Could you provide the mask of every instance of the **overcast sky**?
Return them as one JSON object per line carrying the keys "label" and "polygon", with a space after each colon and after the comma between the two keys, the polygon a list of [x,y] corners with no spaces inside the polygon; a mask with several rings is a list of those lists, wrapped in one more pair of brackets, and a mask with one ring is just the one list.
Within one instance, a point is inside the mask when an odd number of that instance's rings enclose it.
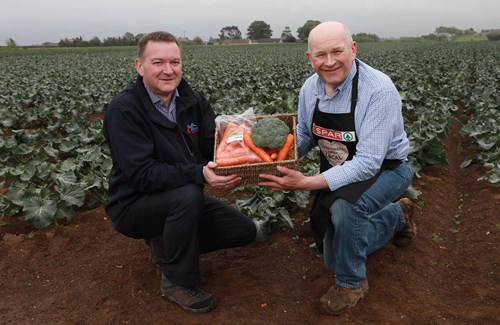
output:
{"label": "overcast sky", "polygon": [[257,0],[240,2],[236,0],[180,0],[176,1],[162,0],[140,0],[136,1],[114,0],[0,0],[0,44],[4,45],[7,38],[12,38],[19,45],[29,45],[47,42],[57,42],[62,39],[82,36],[84,40],[89,40],[95,36],[101,39],[122,36],[126,32],[137,34],[160,30],[166,30],[178,36],[184,36],[192,39],[198,35],[206,41],[211,37],[217,38],[222,28],[226,26],[237,26],[245,39],[248,27],[253,21],[261,20],[270,25],[273,32],[273,37],[279,37],[285,26],[289,26],[293,35],[297,37],[297,28],[301,27],[307,20],[336,20],[346,23],[352,33],[366,32],[383,37],[419,36],[433,33],[437,27],[442,26],[464,29],[472,28],[476,30],[500,28],[500,0],[379,0]]}

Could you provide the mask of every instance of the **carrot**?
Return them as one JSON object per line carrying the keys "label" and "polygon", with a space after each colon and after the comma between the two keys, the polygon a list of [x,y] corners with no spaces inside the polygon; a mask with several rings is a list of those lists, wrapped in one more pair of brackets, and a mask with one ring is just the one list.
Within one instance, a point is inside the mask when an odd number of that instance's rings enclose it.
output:
{"label": "carrot", "polygon": [[254,163],[259,161],[256,161],[255,157],[249,156],[241,156],[239,157],[230,157],[217,159],[216,162],[219,167],[230,166],[243,164],[250,163]]}
{"label": "carrot", "polygon": [[231,132],[232,131],[238,128],[238,125],[237,125],[233,123],[228,123],[224,132],[221,137],[221,140],[218,147],[218,152],[224,152],[228,146],[226,141],[228,137]]}
{"label": "carrot", "polygon": [[240,126],[234,123],[228,123],[228,125],[227,125],[223,135],[222,134],[222,139],[223,139],[227,138],[230,132],[239,127]]}
{"label": "carrot", "polygon": [[216,154],[215,161],[219,166],[228,166],[262,162],[262,159],[255,153],[242,141],[235,139],[228,144],[228,140],[231,136],[240,134],[243,135],[246,129],[244,126],[240,126],[233,123],[229,123],[219,143]]}
{"label": "carrot", "polygon": [[292,146],[294,141],[294,137],[292,134],[288,134],[284,144],[281,148],[278,153],[277,159],[278,161],[285,160]]}
{"label": "carrot", "polygon": [[271,154],[275,153],[277,154],[279,150],[279,148],[273,149],[267,148],[263,148],[266,152],[267,153],[270,155],[273,155]]}
{"label": "carrot", "polygon": [[276,152],[272,152],[274,153],[271,153],[270,157],[272,157],[270,158],[274,160],[273,161],[277,159],[278,154]]}
{"label": "carrot", "polygon": [[273,161],[270,156],[263,148],[255,146],[251,138],[251,136],[250,132],[245,132],[243,137],[244,141],[245,144],[254,152],[265,162],[271,162]]}

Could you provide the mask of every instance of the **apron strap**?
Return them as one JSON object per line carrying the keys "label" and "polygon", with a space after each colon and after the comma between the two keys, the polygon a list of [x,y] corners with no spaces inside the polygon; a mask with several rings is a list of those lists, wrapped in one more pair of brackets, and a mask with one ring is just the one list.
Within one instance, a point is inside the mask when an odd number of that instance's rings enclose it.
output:
{"label": "apron strap", "polygon": [[356,66],[356,73],[354,77],[352,82],[351,101],[351,113],[354,113],[356,106],[358,98],[358,90],[359,70],[359,62],[356,58],[355,60]]}

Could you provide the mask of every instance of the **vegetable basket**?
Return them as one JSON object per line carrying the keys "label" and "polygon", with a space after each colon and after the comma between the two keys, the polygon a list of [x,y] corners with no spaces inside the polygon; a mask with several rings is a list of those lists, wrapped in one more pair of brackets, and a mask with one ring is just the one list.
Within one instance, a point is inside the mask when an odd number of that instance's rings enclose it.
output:
{"label": "vegetable basket", "polygon": [[[279,118],[287,124],[290,128],[291,132],[294,136],[294,142],[290,151],[286,159],[281,161],[253,163],[231,166],[217,167],[215,170],[215,174],[225,176],[235,174],[239,175],[242,179],[241,186],[251,186],[258,185],[259,179],[259,174],[265,174],[280,175],[279,171],[277,170],[277,166],[284,166],[291,169],[297,170],[299,169],[296,127],[297,121],[296,114],[275,114],[270,116]],[[221,139],[221,135],[219,131],[215,131],[214,162],[216,160],[217,149]],[[256,116],[257,121],[267,116]]]}

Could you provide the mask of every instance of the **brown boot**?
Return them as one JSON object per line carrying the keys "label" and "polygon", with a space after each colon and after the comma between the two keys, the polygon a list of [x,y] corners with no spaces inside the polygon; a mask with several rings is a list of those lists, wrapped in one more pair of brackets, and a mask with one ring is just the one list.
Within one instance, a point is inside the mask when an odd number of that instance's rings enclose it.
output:
{"label": "brown boot", "polygon": [[359,287],[355,288],[348,288],[342,287],[336,284],[331,287],[320,299],[321,307],[321,312],[327,314],[335,315],[339,315],[347,309],[356,305],[359,300],[364,297],[367,292],[369,288],[367,280],[364,280]]}
{"label": "brown boot", "polygon": [[401,198],[397,203],[401,208],[404,215],[405,223],[403,227],[400,231],[396,232],[392,241],[394,245],[400,247],[404,247],[408,246],[415,237],[417,233],[417,229],[415,224],[413,211],[414,207],[413,202],[408,198]]}

